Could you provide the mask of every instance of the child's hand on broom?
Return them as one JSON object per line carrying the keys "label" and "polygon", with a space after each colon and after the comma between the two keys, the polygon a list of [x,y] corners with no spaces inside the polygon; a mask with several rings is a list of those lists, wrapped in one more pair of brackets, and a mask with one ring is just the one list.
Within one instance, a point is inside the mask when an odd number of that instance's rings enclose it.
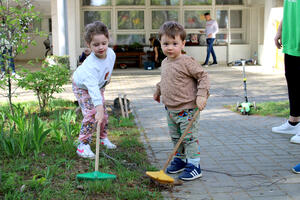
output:
{"label": "child's hand on broom", "polygon": [[153,99],[159,103],[160,103],[160,96],[156,91],[153,96]]}
{"label": "child's hand on broom", "polygon": [[104,109],[103,105],[100,105],[96,106],[96,111],[95,118],[96,122],[100,125],[102,123],[104,116]]}
{"label": "child's hand on broom", "polygon": [[205,108],[207,100],[207,98],[206,97],[198,96],[197,95],[196,102],[197,106],[201,112],[204,108]]}

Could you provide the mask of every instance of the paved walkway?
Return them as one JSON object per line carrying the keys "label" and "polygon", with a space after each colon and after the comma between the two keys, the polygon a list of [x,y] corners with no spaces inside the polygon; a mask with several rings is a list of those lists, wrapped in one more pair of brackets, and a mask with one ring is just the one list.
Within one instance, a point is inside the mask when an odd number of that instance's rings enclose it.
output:
{"label": "paved walkway", "polygon": [[[201,166],[203,170],[203,177],[198,180],[186,183],[182,186],[176,186],[172,193],[165,192],[166,199],[187,199],[191,200],[210,199],[240,199],[300,199],[299,187],[300,183],[300,175],[295,175],[290,171],[291,167],[300,162],[300,146],[289,143],[289,136],[271,133],[271,127],[283,123],[285,119],[273,117],[243,116],[232,112],[222,107],[227,104],[233,104],[243,100],[242,79],[241,70],[223,67],[208,69],[211,81],[211,95],[206,109],[201,114],[201,129],[199,135],[201,149]],[[115,97],[121,91],[127,94],[132,103],[139,124],[144,130],[142,137],[147,148],[151,160],[158,168],[162,167],[172,149],[168,133],[165,112],[162,104],[158,104],[152,100],[152,95],[155,89],[155,85],[160,79],[159,73],[145,71],[141,73],[115,73],[111,84],[107,90],[107,96]],[[262,74],[248,73],[248,89],[250,101],[256,101],[287,100],[287,92],[284,78],[282,74]]]}
{"label": "paved walkway", "polygon": [[[238,101],[243,101],[242,74],[240,68],[216,67],[208,70],[211,81],[211,95],[206,109],[201,114],[200,130],[199,135],[201,149],[201,166],[203,170],[203,177],[195,181],[187,182],[182,186],[176,186],[172,193],[164,192],[166,199],[211,200],[236,199],[240,200],[247,199],[292,199],[296,200],[300,198],[299,188],[300,184],[300,175],[295,175],[290,171],[291,167],[300,162],[300,146],[289,143],[289,136],[271,133],[271,127],[283,123],[285,119],[273,117],[243,116],[232,112],[224,108],[224,105],[234,104]],[[147,148],[150,159],[158,168],[162,167],[172,149],[172,147],[168,133],[165,112],[162,104],[158,104],[152,100],[152,95],[155,89],[155,84],[160,80],[159,71],[129,70],[124,71],[120,70],[114,72],[111,84],[107,87],[106,98],[112,100],[121,92],[126,93],[131,102],[139,124],[144,130],[141,137]],[[250,101],[274,101],[287,99],[287,93],[285,81],[282,74],[254,73],[248,73],[248,89]],[[70,85],[66,85],[66,93],[56,95],[60,98],[74,99]],[[19,90],[20,95],[18,99],[26,100],[32,99],[32,93]],[[253,67],[248,69],[253,72]],[[0,97],[0,101],[6,100]]]}

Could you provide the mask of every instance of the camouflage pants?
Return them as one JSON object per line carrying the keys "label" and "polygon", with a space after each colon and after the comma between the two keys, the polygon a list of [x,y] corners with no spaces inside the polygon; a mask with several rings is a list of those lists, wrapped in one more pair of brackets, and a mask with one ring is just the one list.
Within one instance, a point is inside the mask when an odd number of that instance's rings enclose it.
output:
{"label": "camouflage pants", "polygon": [[[185,110],[167,110],[167,117],[169,132],[172,140],[175,146],[181,136],[184,132],[188,125],[190,121],[193,117],[196,111],[196,109],[187,109]],[[189,158],[193,159],[196,158],[200,158],[200,148],[198,139],[199,121],[199,114],[197,118],[194,122],[190,130],[179,147],[177,152],[176,153],[175,157],[177,157],[182,159]]]}

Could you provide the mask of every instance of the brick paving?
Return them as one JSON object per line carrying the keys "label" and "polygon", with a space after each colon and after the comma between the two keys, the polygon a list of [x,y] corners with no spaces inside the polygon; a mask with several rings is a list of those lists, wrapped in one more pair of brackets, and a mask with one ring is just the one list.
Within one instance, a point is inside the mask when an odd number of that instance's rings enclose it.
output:
{"label": "brick paving", "polygon": [[[224,105],[234,104],[238,101],[243,101],[242,73],[240,69],[229,68],[220,66],[206,69],[209,73],[211,82],[211,95],[206,109],[201,114],[199,138],[201,149],[201,167],[203,171],[203,178],[190,182],[186,182],[181,186],[176,186],[173,192],[164,192],[165,199],[187,199],[192,200],[221,199],[281,199],[300,199],[300,175],[293,174],[290,169],[300,161],[299,145],[289,143],[289,136],[271,133],[271,127],[283,123],[286,119],[275,117],[243,116],[225,109]],[[160,80],[159,71],[129,70],[118,70],[113,73],[112,81],[106,92],[106,98],[111,101],[120,93],[126,93],[131,102],[138,124],[143,129],[141,137],[146,147],[149,157],[153,164],[161,169],[172,149],[172,145],[168,133],[164,106],[153,101],[151,96],[155,90],[155,84]],[[284,77],[282,73],[247,73],[249,100],[257,102],[287,100],[287,91]],[[70,85],[65,85],[66,92],[55,96],[74,100]],[[18,91],[23,100],[32,99],[32,92]],[[0,101],[5,101],[3,97]]]}

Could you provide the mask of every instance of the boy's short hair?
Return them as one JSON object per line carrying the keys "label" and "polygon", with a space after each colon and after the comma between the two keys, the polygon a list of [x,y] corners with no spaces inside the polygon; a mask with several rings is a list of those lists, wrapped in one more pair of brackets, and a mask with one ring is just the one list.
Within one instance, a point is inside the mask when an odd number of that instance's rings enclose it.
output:
{"label": "boy's short hair", "polygon": [[107,26],[103,23],[99,21],[96,21],[92,23],[86,25],[85,29],[85,33],[84,37],[86,42],[89,44],[90,44],[94,35],[101,34],[105,35],[108,39],[109,38],[109,34]]}
{"label": "boy's short hair", "polygon": [[158,35],[159,33],[159,40],[161,40],[161,38],[164,34],[165,35],[174,39],[178,34],[183,42],[186,38],[186,32],[183,27],[182,25],[177,22],[173,21],[169,21],[167,22],[166,22],[161,26]]}
{"label": "boy's short hair", "polygon": [[211,13],[207,12],[203,14],[205,15],[203,16],[206,16],[211,15],[209,14]]}

